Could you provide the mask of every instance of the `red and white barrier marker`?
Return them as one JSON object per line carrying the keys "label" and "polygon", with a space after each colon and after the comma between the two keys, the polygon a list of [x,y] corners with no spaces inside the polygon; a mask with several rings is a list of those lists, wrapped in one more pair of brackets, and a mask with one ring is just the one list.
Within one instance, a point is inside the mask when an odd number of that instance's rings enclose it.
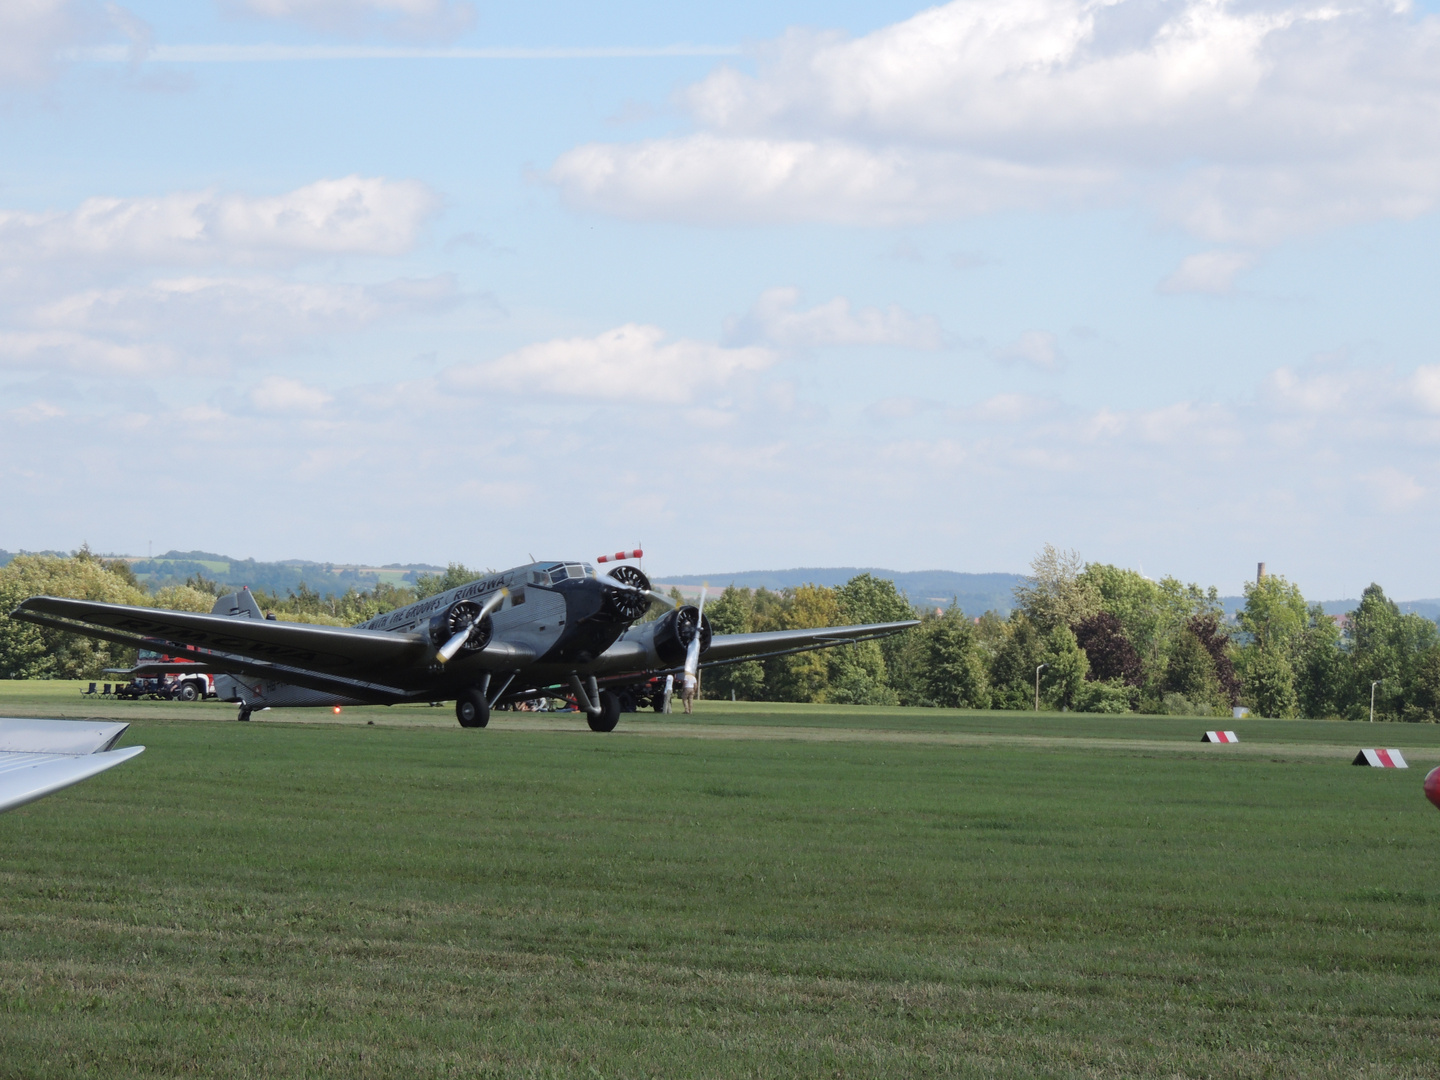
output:
{"label": "red and white barrier marker", "polygon": [[643,550],[639,549],[631,551],[623,551],[608,555],[603,555],[597,558],[597,563],[604,563],[629,559],[639,559],[643,557]]}
{"label": "red and white barrier marker", "polygon": [[1399,750],[1394,748],[1386,749],[1362,749],[1351,764],[1366,766],[1386,768],[1409,768]]}
{"label": "red and white barrier marker", "polygon": [[1239,743],[1238,737],[1234,731],[1207,731],[1202,738],[1202,742],[1209,743]]}
{"label": "red and white barrier marker", "polygon": [[1427,799],[1438,808],[1440,808],[1440,766],[1429,772],[1425,780],[1424,789]]}

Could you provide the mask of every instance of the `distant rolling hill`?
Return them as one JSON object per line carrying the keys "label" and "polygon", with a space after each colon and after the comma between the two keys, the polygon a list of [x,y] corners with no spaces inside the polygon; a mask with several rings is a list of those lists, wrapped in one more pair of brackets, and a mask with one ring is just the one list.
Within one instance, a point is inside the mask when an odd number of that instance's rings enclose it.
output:
{"label": "distant rolling hill", "polygon": [[196,574],[226,586],[245,586],[279,594],[298,590],[302,583],[321,593],[342,593],[350,587],[363,592],[382,582],[400,586],[413,585],[419,573],[444,571],[443,567],[426,564],[393,564],[377,567],[293,560],[262,562],[203,551],[172,551],[161,556],[142,558],[125,556],[138,579],[152,588],[178,583]]}
{"label": "distant rolling hill", "polygon": [[[947,607],[954,601],[967,613],[977,615],[991,609],[1007,615],[1014,606],[1013,589],[1024,579],[1023,575],[1010,573],[966,573],[942,570],[900,572],[879,568],[837,567],[669,576],[656,583],[666,588],[674,585],[690,596],[705,582],[717,590],[729,585],[776,590],[810,584],[832,587],[843,584],[862,572],[893,582],[915,605]],[[1399,608],[1440,622],[1440,598],[1396,602]],[[1354,610],[1360,604],[1357,599],[1321,601],[1326,614],[1343,614]],[[1231,619],[1246,604],[1243,596],[1219,597],[1223,610]]]}
{"label": "distant rolling hill", "polygon": [[1013,591],[1023,575],[1008,573],[966,573],[942,570],[900,572],[878,568],[839,567],[835,568],[799,568],[784,570],[669,576],[656,583],[668,587],[676,584],[685,592],[708,582],[712,588],[721,589],[729,585],[776,590],[810,584],[832,587],[843,584],[863,572],[893,582],[914,604],[944,606],[956,602],[966,613],[979,614],[991,609],[1007,614],[1013,605]]}

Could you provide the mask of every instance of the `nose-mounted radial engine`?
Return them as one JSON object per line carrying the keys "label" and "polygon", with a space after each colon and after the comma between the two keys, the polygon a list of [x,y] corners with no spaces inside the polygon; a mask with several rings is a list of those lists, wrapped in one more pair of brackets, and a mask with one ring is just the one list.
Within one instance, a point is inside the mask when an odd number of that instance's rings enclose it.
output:
{"label": "nose-mounted radial engine", "polygon": [[[652,603],[651,584],[646,576],[638,568],[627,565],[620,565],[600,579],[604,585],[604,613],[617,622],[634,622],[645,615]],[[608,583],[612,581],[620,583],[621,588]]]}

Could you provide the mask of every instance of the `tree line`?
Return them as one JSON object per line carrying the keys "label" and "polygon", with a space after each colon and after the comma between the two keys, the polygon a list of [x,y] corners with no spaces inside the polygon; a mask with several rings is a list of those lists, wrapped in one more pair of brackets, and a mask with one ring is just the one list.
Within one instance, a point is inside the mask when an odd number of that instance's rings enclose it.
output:
{"label": "tree line", "polygon": [[1048,545],[1034,560],[1008,616],[992,611],[973,617],[956,607],[915,609],[889,582],[862,575],[835,589],[807,586],[782,592],[729,588],[707,609],[715,632],[748,632],[920,618],[920,626],[905,634],[861,645],[706,669],[705,694],[739,699],[1020,710],[1040,708],[1084,712],[1223,716],[1239,705],[1259,716],[1368,719],[1373,692],[1375,720],[1440,721],[1440,631],[1427,617],[1402,613],[1377,584],[1367,587],[1357,608],[1338,621],[1282,576],[1269,576],[1245,586],[1245,605],[1233,622],[1227,621],[1217,590],[1167,577],[1155,582],[1132,570],[1090,562]]}
{"label": "tree line", "polygon": [[[1366,589],[1357,608],[1337,622],[1280,575],[1246,585],[1244,608],[1228,622],[1216,591],[1167,577],[1155,582],[1132,570],[1094,563],[1049,545],[1035,558],[1007,616],[994,611],[970,616],[957,606],[916,608],[891,582],[864,573],[837,587],[809,585],[780,590],[727,587],[706,606],[715,633],[735,633],[920,619],[916,629],[879,640],[706,668],[703,695],[741,700],[1030,710],[1040,708],[1084,712],[1225,715],[1239,705],[1261,716],[1366,719],[1373,694],[1376,720],[1440,721],[1440,632],[1430,619],[1401,612],[1377,584]],[[0,613],[37,594],[207,612],[217,596],[231,589],[198,575],[150,594],[123,560],[103,560],[84,548],[72,556],[20,555],[0,569]],[[284,620],[351,626],[483,575],[455,562],[442,573],[421,575],[413,588],[380,584],[368,590],[321,594],[304,583],[282,595],[255,590],[259,605]],[[96,678],[104,668],[132,665],[134,651],[10,620],[0,615],[0,678]]]}

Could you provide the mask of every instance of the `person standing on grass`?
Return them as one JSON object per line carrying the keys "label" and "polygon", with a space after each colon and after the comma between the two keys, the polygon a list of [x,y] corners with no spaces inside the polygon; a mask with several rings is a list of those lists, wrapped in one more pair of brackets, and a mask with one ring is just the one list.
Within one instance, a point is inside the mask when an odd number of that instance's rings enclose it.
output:
{"label": "person standing on grass", "polygon": [[668,714],[672,713],[672,707],[671,702],[674,689],[674,674],[668,674],[665,680],[663,694],[663,713]]}
{"label": "person standing on grass", "polygon": [[698,693],[698,675],[686,671],[683,677],[682,688],[682,699],[685,715],[692,715],[693,703]]}

